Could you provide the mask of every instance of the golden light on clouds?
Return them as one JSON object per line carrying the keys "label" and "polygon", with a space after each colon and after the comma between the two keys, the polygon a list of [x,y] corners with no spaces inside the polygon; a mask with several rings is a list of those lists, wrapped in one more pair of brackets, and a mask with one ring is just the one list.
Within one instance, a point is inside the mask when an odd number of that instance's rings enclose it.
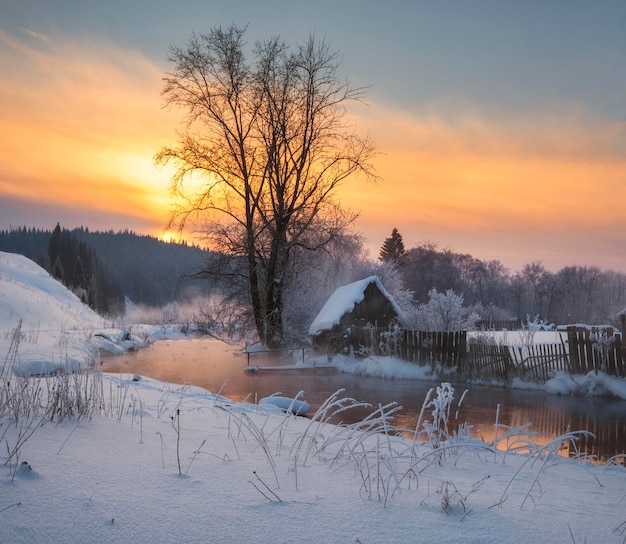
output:
{"label": "golden light on clouds", "polygon": [[601,232],[607,239],[616,238],[615,263],[626,250],[622,231],[626,213],[618,203],[626,201],[626,128],[624,124],[603,124],[576,113],[514,118],[485,118],[461,112],[454,116],[433,112],[420,115],[397,111],[376,105],[358,114],[355,124],[365,128],[378,144],[380,153],[375,166],[384,182],[371,186],[345,186],[341,197],[357,209],[367,209],[359,224],[368,232],[373,232],[368,223],[387,226],[378,238],[379,244],[397,227],[411,247],[425,240],[438,241],[458,252],[469,252],[480,258],[499,258],[489,241],[505,246],[507,237],[512,252],[525,245],[525,262],[532,261],[532,244],[537,246],[537,261],[544,258],[546,237],[557,236],[549,253],[556,254],[576,244],[583,247]]}
{"label": "golden light on clouds", "polygon": [[18,198],[99,210],[141,219],[152,228],[152,234],[158,234],[167,221],[169,170],[155,167],[153,160],[155,152],[172,138],[174,122],[172,115],[162,111],[160,95],[162,69],[135,53],[112,46],[105,48],[87,43],[70,43],[25,32],[22,40],[0,32],[2,72],[9,74],[0,89],[2,123],[0,127],[3,148],[0,154],[0,167],[4,174],[0,179],[0,192]]}
{"label": "golden light on clouds", "polygon": [[[372,257],[395,226],[400,230],[408,248],[427,240],[482,259],[498,259],[515,268],[536,259],[553,268],[567,264],[596,264],[623,270],[626,244],[623,225],[626,221],[626,134],[624,123],[609,123],[567,104],[547,113],[480,112],[444,101],[405,112],[382,102],[349,110],[358,133],[371,135],[380,152],[375,162],[381,181],[372,186],[359,179],[342,187],[339,198],[344,206],[361,214],[356,226],[367,238]],[[0,89],[0,197],[109,214],[116,230],[127,228],[129,222],[142,225],[142,232],[164,236],[171,202],[168,190],[171,169],[154,167],[153,157],[162,146],[175,143],[178,113],[163,110],[160,93],[166,64],[160,65],[137,52],[109,44],[73,40],[24,30],[10,35],[0,30],[0,70],[4,77]],[[589,260],[574,262],[572,254]]]}

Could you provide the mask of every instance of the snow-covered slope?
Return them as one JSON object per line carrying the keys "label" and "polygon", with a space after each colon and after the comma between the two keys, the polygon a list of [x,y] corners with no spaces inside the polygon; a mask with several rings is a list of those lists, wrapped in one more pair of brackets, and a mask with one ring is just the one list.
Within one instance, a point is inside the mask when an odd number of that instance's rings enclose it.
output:
{"label": "snow-covered slope", "polygon": [[21,322],[17,359],[13,364],[13,370],[18,373],[31,374],[42,374],[56,371],[61,364],[73,367],[93,361],[95,352],[119,353],[144,346],[160,337],[176,338],[182,335],[181,331],[171,330],[163,326],[134,325],[132,336],[129,331],[110,327],[103,318],[93,311],[63,285],[54,279],[42,268],[24,256],[0,251],[0,366],[4,361],[10,347],[14,332]]}
{"label": "snow-covered slope", "polygon": [[56,330],[103,326],[103,319],[84,304],[64,286],[52,277],[42,268],[22,255],[0,252],[0,329],[4,331],[15,327],[22,319],[22,329],[27,330]]}
{"label": "snow-covered slope", "polygon": [[0,361],[4,360],[12,340],[12,333],[21,322],[21,331],[18,355],[13,368],[18,373],[36,374],[54,371],[60,365],[77,365],[91,360],[93,331],[104,327],[104,320],[64,286],[54,279],[42,268],[22,255],[0,252]]}

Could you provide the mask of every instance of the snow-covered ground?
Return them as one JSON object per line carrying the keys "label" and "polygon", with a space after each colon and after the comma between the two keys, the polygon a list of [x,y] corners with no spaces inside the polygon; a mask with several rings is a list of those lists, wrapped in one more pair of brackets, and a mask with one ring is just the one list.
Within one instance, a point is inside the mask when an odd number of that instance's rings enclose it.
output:
{"label": "snow-covered ground", "polygon": [[[0,418],[0,543],[66,542],[201,543],[380,543],[453,542],[476,543],[624,543],[626,536],[626,468],[574,461],[557,455],[561,439],[523,454],[514,453],[515,438],[508,439],[509,449],[470,439],[459,429],[444,430],[446,408],[453,391],[443,385],[422,416],[432,440],[415,442],[383,432],[389,423],[377,412],[358,429],[324,424],[322,416],[350,402],[337,400],[314,418],[286,416],[268,407],[233,402],[200,388],[168,384],[138,376],[91,374],[102,402],[89,418],[65,417],[37,426],[33,407],[17,419],[5,410]],[[163,328],[133,326],[131,338],[91,312],[44,272],[25,258],[0,252],[0,363],[14,361],[22,374],[71,360],[73,365],[88,361],[94,345],[114,351],[177,332]],[[386,373],[381,369],[391,366],[396,374],[409,371],[400,361],[370,361],[351,371]],[[10,378],[24,384],[40,384],[43,396],[56,394],[47,384],[66,383],[52,378],[24,378]],[[23,320],[19,351],[13,359],[9,355],[13,330]]]}

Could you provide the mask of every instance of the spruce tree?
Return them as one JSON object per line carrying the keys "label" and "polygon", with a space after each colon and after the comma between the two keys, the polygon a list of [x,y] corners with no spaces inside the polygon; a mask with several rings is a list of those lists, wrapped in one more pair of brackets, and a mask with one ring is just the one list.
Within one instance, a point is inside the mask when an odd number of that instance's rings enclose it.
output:
{"label": "spruce tree", "polygon": [[386,262],[396,261],[404,254],[405,250],[401,234],[394,228],[390,237],[386,238],[380,250],[379,260]]}

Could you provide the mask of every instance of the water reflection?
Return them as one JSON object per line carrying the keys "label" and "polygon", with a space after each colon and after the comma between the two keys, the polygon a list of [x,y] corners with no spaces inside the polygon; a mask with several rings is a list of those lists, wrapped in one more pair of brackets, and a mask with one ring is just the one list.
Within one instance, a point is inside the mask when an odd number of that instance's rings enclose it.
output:
{"label": "water reflection", "polygon": [[[307,372],[290,370],[244,374],[247,362],[239,347],[231,347],[212,339],[161,341],[140,351],[107,358],[103,361],[103,372],[135,373],[171,383],[182,383],[201,386],[213,392],[219,392],[236,401],[257,402],[260,398],[279,392],[286,396],[294,396],[304,390],[304,399],[311,404],[313,413],[332,394],[341,389],[346,389],[344,395],[376,406],[396,402],[404,409],[395,416],[394,423],[396,427],[413,431],[425,398],[431,388],[436,387],[437,383],[403,380],[390,380],[323,371]],[[499,419],[500,424],[516,427],[532,422],[531,430],[539,435],[534,439],[541,445],[569,431],[588,430],[596,437],[583,437],[577,447],[579,451],[594,455],[603,460],[626,453],[626,401],[598,398],[560,397],[535,391],[509,390],[497,387],[471,386],[460,408],[454,405],[451,415],[457,425],[465,422],[471,426],[471,433],[488,441],[493,440],[497,409],[500,404]],[[359,410],[342,413],[343,423],[351,423],[372,411]],[[263,355],[254,355],[254,365],[278,364],[276,360],[262,359]],[[457,402],[466,387],[455,384]],[[570,447],[561,453],[565,455],[577,453],[574,448]]]}

